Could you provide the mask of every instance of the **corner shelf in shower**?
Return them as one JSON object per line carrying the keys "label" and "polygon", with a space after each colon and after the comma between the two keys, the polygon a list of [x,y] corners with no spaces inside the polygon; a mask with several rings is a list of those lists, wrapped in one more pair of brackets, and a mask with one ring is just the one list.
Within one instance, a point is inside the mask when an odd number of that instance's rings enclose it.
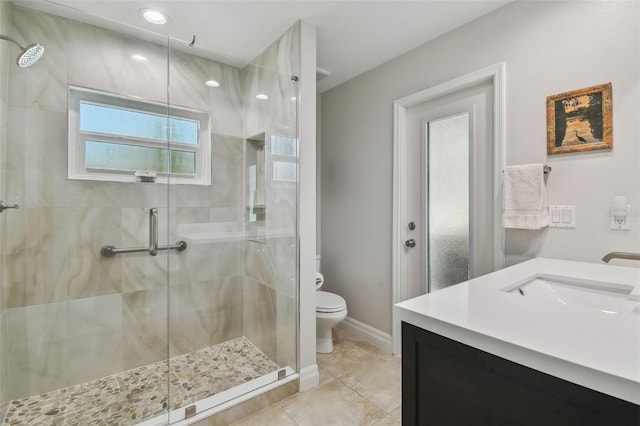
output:
{"label": "corner shelf in shower", "polygon": [[[254,235],[243,228],[244,224],[240,222],[219,222],[217,223],[207,223],[181,224],[177,226],[177,235],[189,244],[197,244],[218,243],[243,241],[247,240],[257,242]],[[296,235],[289,229],[277,229],[275,230],[264,231],[265,238],[289,238]]]}

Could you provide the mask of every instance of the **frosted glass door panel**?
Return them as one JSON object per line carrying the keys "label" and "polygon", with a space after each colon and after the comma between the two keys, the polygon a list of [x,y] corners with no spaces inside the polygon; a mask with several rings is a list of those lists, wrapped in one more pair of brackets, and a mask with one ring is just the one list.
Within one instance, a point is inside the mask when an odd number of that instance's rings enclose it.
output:
{"label": "frosted glass door panel", "polygon": [[427,184],[428,192],[426,208],[428,224],[427,278],[429,291],[434,291],[467,280],[469,272],[469,124],[469,113],[465,113],[430,121],[426,124],[427,150]]}

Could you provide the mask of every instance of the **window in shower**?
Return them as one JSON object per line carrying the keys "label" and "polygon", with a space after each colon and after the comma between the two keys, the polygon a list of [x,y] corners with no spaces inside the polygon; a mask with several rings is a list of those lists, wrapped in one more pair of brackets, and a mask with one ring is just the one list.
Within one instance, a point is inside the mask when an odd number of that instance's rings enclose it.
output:
{"label": "window in shower", "polygon": [[178,107],[169,107],[165,104],[127,97],[110,93],[69,86],[69,149],[68,178],[73,179],[99,180],[131,182],[136,180],[134,172],[156,172],[158,182],[166,182],[179,183],[205,185],[211,184],[209,116],[207,112]]}
{"label": "window in shower", "polygon": [[297,139],[281,135],[271,135],[271,150],[273,157],[273,167],[272,172],[274,181],[287,182],[297,182],[297,164],[298,146]]}

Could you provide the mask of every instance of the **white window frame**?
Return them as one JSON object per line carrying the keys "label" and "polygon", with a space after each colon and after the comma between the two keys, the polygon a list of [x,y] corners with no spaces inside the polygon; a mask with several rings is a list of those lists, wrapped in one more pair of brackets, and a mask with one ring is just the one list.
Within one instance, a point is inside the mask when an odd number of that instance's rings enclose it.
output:
{"label": "white window frame", "polygon": [[[102,91],[74,86],[69,86],[68,121],[68,179],[82,180],[126,182],[136,182],[135,172],[98,169],[87,169],[85,162],[85,148],[87,140],[128,145],[194,152],[196,171],[194,175],[161,172],[157,172],[157,183],[185,184],[198,185],[211,185],[211,149],[210,116],[208,112],[183,107],[169,106],[164,103],[140,99]],[[84,131],[80,130],[80,102],[87,102],[99,105],[129,109],[133,111],[158,114],[178,118],[193,120],[199,122],[199,137],[198,144],[192,144],[135,137]]]}

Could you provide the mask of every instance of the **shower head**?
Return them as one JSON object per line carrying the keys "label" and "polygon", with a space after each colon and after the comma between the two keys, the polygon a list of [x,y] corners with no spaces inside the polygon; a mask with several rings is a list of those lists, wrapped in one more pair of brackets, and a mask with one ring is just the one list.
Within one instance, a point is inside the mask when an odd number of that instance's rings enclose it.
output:
{"label": "shower head", "polygon": [[37,43],[36,43],[29,46],[22,50],[21,54],[17,57],[17,65],[22,68],[27,67],[32,65],[39,60],[42,56],[45,50],[43,46]]}
{"label": "shower head", "polygon": [[0,35],[0,39],[4,40],[9,41],[17,45],[21,50],[21,52],[17,59],[17,65],[22,68],[30,66],[37,62],[42,56],[44,52],[44,46],[37,43],[24,47],[14,39],[8,36]]}

